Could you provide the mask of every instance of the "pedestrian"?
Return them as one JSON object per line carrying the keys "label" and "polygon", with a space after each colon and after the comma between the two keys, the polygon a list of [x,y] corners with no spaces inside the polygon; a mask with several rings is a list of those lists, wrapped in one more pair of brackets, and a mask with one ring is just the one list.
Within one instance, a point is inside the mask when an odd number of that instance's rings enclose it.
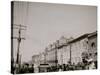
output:
{"label": "pedestrian", "polygon": [[88,60],[88,68],[91,69],[96,69],[95,64],[92,58]]}

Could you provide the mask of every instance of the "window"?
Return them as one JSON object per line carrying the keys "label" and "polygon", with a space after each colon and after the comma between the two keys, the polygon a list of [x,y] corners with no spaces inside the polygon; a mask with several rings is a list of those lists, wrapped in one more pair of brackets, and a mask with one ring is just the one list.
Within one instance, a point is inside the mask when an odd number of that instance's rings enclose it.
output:
{"label": "window", "polygon": [[95,47],[95,43],[93,41],[91,44],[92,49],[93,48]]}
{"label": "window", "polygon": [[92,55],[92,53],[89,53],[90,58]]}
{"label": "window", "polygon": [[97,52],[95,54],[97,57]]}

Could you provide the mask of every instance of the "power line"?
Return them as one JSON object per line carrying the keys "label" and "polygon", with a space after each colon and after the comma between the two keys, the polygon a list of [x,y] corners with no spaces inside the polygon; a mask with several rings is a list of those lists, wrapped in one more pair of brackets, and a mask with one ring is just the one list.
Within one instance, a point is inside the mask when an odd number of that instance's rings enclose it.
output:
{"label": "power line", "polygon": [[18,43],[17,49],[17,53],[16,64],[18,64],[19,67],[20,65],[20,60],[21,62],[19,55],[20,57],[20,46],[21,40],[25,40],[25,37],[21,37],[22,32],[20,31],[23,30],[27,30],[22,28],[22,27],[26,28],[26,26],[20,24],[20,25],[15,24],[13,25],[12,29],[16,29],[16,27],[13,26],[18,26],[17,28],[18,30],[18,37],[13,37],[12,35],[11,39],[17,39]]}
{"label": "power line", "polygon": [[26,26],[18,24],[13,24],[13,26],[15,26],[26,27]]}

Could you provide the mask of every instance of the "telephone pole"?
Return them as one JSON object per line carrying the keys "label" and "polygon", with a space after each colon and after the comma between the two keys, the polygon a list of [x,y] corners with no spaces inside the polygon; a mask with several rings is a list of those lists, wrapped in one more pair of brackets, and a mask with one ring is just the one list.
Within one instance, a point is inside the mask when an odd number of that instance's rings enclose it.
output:
{"label": "telephone pole", "polygon": [[17,39],[18,43],[17,49],[17,53],[16,64],[18,66],[18,70],[20,65],[20,59],[19,61],[20,55],[20,45],[22,40],[26,40],[25,39],[24,37],[21,37],[22,32],[21,34],[22,29],[23,30],[27,30],[25,28],[27,27],[22,25],[13,24],[12,29],[18,29],[18,37],[10,37],[13,39]]}
{"label": "telephone pole", "polygon": [[[14,62],[13,49],[13,40],[11,39],[11,73],[14,74]],[[14,14],[13,15],[14,8],[14,4],[15,3],[11,2],[11,27],[13,27],[13,22],[14,16],[13,18]],[[13,36],[13,29],[11,29],[11,38]]]}

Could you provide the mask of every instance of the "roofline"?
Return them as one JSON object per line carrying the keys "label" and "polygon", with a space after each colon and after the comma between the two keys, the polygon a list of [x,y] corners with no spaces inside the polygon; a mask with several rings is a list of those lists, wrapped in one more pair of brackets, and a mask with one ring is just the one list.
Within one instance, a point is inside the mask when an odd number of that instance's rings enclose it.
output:
{"label": "roofline", "polygon": [[89,34],[85,34],[81,36],[72,40],[68,42],[68,44],[70,43],[77,42],[75,41],[80,40],[84,38],[88,37]]}
{"label": "roofline", "polygon": [[97,36],[97,31],[94,32],[89,34],[88,37],[89,38],[93,36]]}

